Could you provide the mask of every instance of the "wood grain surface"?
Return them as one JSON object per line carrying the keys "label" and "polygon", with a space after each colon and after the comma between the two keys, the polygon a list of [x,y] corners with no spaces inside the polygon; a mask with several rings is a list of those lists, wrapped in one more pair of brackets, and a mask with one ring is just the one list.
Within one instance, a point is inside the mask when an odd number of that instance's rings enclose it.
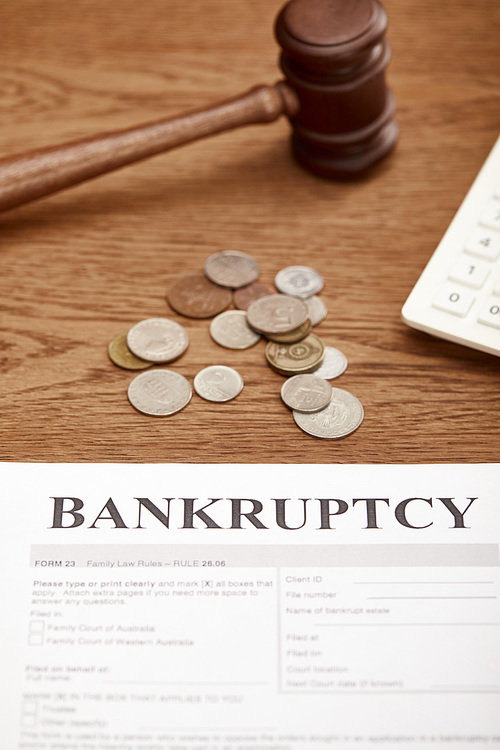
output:
{"label": "wood grain surface", "polygon": [[[113,462],[353,463],[487,462],[500,460],[500,359],[414,332],[400,321],[400,308],[459,205],[500,131],[500,6],[497,0],[404,0],[386,0],[392,59],[386,78],[397,99],[400,140],[394,153],[362,180],[341,184],[312,177],[290,158],[288,121],[244,127],[151,159],[0,215],[0,459],[4,461]],[[2,36],[0,157],[180,113],[228,98],[258,84],[271,84],[280,78],[272,26],[281,4],[265,0],[131,1],[3,0],[0,6]],[[365,406],[365,421],[355,433],[340,441],[317,440],[299,430],[279,397],[283,378],[266,367],[263,342],[243,352],[220,348],[209,337],[208,322],[182,318],[167,307],[166,290],[178,276],[200,270],[208,254],[231,248],[248,252],[259,261],[262,281],[272,281],[278,270],[290,264],[312,265],[324,275],[328,317],[315,329],[326,344],[344,351],[349,368],[334,384],[355,394]],[[184,324],[190,336],[189,351],[171,367],[191,379],[205,365],[219,363],[237,367],[246,384],[237,400],[213,405],[194,395],[187,409],[169,418],[151,418],[136,412],[127,400],[127,388],[134,375],[113,365],[106,354],[109,340],[143,318],[167,316]]]}

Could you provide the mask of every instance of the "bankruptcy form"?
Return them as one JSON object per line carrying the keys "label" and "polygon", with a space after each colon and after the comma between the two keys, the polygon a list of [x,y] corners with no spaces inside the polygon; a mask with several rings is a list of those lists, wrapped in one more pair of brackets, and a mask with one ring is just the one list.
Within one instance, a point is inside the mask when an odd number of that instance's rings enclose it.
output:
{"label": "bankruptcy form", "polygon": [[500,464],[452,465],[241,465],[5,464],[0,464],[2,495],[0,544],[3,615],[0,627],[2,724],[0,750],[309,750],[313,748],[500,748]]}

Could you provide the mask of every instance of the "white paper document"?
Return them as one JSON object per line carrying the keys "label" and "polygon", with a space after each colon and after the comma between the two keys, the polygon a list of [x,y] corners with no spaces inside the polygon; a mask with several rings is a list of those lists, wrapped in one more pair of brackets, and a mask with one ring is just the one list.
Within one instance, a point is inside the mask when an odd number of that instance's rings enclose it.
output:
{"label": "white paper document", "polygon": [[4,464],[0,465],[2,495],[0,534],[2,611],[1,628],[0,750],[321,750],[325,748],[500,748],[500,465],[241,465]]}

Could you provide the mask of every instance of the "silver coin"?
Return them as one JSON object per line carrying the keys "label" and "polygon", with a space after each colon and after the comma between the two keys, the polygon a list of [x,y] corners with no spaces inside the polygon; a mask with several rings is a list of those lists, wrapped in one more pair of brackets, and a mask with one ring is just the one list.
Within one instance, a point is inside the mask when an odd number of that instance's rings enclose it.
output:
{"label": "silver coin", "polygon": [[332,394],[332,387],[328,381],[313,374],[301,374],[289,378],[284,382],[281,391],[281,397],[284,403],[291,409],[306,413],[313,413],[325,408],[330,401]]}
{"label": "silver coin", "polygon": [[324,287],[324,281],[322,277],[318,272],[311,268],[306,266],[290,266],[279,271],[275,278],[275,284],[278,290],[283,293],[291,296],[305,298],[317,294]]}
{"label": "silver coin", "polygon": [[308,310],[304,301],[284,294],[271,294],[256,299],[249,307],[247,311],[247,321],[254,330],[266,334],[278,334],[293,331],[305,323],[308,318]]}
{"label": "silver coin", "polygon": [[169,416],[179,411],[189,403],[192,395],[192,391],[189,381],[183,376],[171,370],[165,369],[155,369],[140,374],[131,382],[128,388],[128,397],[131,404],[139,411],[145,414],[155,416]]}
{"label": "silver coin", "polygon": [[158,363],[166,363],[177,359],[187,349],[189,342],[188,334],[183,326],[167,318],[150,318],[141,321],[133,326],[127,334],[127,344],[130,350],[137,356],[148,361]]}
{"label": "silver coin", "polygon": [[237,251],[221,251],[210,256],[205,262],[204,267],[204,271],[207,277],[213,282],[221,286],[233,288],[239,288],[247,285],[254,281],[258,278],[260,270],[256,261],[249,255],[243,252]]}
{"label": "silver coin", "polygon": [[225,402],[234,399],[241,391],[244,384],[243,379],[237,371],[230,367],[222,365],[214,365],[205,368],[196,374],[194,381],[194,388],[197,394],[206,400],[216,402]]}
{"label": "silver coin", "polygon": [[309,317],[311,321],[311,325],[314,326],[318,325],[327,315],[327,309],[324,303],[319,296],[314,295],[304,299],[309,311]]}
{"label": "silver coin", "polygon": [[315,375],[328,380],[338,377],[346,370],[348,362],[344,354],[337,349],[327,346],[325,349],[325,353],[323,361],[319,368],[313,371]]}
{"label": "silver coin", "polygon": [[308,414],[294,410],[293,415],[296,424],[305,432],[316,437],[328,439],[339,439],[348,435],[358,428],[363,421],[364,413],[362,405],[356,397],[346,390],[336,388],[332,388],[332,396],[329,405],[317,413]]}
{"label": "silver coin", "polygon": [[261,335],[255,331],[248,325],[246,312],[243,310],[231,310],[219,314],[211,321],[209,329],[211,335],[215,342],[224,347],[231,349],[245,349],[251,347],[261,339]]}

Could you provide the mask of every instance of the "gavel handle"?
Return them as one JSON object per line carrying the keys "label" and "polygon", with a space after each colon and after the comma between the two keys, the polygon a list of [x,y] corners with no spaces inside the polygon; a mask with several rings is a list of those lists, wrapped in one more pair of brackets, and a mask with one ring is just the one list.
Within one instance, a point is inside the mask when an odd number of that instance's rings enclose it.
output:
{"label": "gavel handle", "polygon": [[126,165],[208,136],[245,125],[272,122],[284,114],[293,117],[298,111],[298,100],[293,90],[284,82],[280,81],[273,86],[258,86],[237,97],[223,102],[204,110],[197,110],[180,116],[75,141],[59,146],[42,149],[0,160],[0,212],[56,192]]}

